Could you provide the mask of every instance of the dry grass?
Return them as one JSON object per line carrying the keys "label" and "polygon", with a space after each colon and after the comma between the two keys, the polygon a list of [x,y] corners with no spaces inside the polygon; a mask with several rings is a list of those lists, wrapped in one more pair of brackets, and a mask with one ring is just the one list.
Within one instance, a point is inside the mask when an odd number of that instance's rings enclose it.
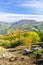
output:
{"label": "dry grass", "polygon": [[6,49],[2,47],[0,47],[0,54],[6,52]]}
{"label": "dry grass", "polygon": [[[1,58],[0,61],[0,65],[33,65],[31,61],[30,57],[26,56],[23,56],[22,52],[24,48],[23,46],[19,46],[19,47],[7,49],[0,47],[0,53],[5,53],[7,51],[7,52],[12,54],[18,57],[16,58],[18,59],[11,61],[11,60],[7,58],[8,59],[4,58]],[[10,52],[7,50],[16,50],[17,51]]]}
{"label": "dry grass", "polygon": [[[0,61],[0,65],[36,65],[34,64],[33,63],[34,58],[33,60],[32,56],[32,54],[30,58],[30,56],[25,56],[22,54],[23,50],[25,47],[23,46],[17,46],[19,47],[7,49],[0,47],[0,53],[6,52],[7,50],[7,52],[12,54],[18,57],[17,58],[17,59],[12,61],[12,59],[11,61],[8,57],[7,59],[5,58],[1,58]],[[10,50],[12,51],[9,51]]]}

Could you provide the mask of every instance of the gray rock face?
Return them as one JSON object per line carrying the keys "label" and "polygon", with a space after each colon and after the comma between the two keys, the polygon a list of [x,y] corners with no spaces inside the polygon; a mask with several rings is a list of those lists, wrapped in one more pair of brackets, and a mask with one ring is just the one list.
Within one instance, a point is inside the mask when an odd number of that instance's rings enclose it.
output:
{"label": "gray rock face", "polygon": [[24,55],[26,55],[34,51],[32,50],[24,49],[23,54]]}
{"label": "gray rock face", "polygon": [[36,47],[32,50],[25,49],[24,48],[23,55],[25,55],[29,54],[33,52],[41,49],[41,47]]}
{"label": "gray rock face", "polygon": [[36,51],[34,50],[40,50],[42,48],[40,47],[36,47],[32,50]]}

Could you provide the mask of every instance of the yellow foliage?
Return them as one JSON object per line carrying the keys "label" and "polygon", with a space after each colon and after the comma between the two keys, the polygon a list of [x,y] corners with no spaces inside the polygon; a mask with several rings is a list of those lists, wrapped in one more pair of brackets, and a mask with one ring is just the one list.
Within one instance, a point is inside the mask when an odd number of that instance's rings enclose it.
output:
{"label": "yellow foliage", "polygon": [[24,43],[24,45],[29,45],[27,44],[32,43],[32,37],[30,35],[29,37],[25,37],[23,41]]}
{"label": "yellow foliage", "polygon": [[0,41],[1,39],[0,43],[4,43],[2,44],[5,46],[4,44],[6,44],[8,46],[12,45],[10,44],[14,45],[14,43],[16,47],[17,44],[22,44],[22,42],[24,46],[25,45],[29,47],[30,49],[31,44],[34,42],[38,42],[40,39],[39,35],[37,35],[39,34],[35,32],[31,32],[24,30],[18,30],[16,31],[15,31],[12,33],[0,36]]}

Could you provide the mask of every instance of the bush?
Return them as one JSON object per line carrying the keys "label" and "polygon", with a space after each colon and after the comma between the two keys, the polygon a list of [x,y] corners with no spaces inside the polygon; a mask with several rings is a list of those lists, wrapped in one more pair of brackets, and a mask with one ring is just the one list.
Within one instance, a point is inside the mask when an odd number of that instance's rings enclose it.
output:
{"label": "bush", "polygon": [[16,32],[8,34],[1,36],[0,37],[0,46],[3,46],[7,48],[14,47],[21,45],[26,45],[30,47],[31,47],[31,43],[34,43],[39,41],[40,39],[39,35],[37,35],[39,34],[35,32],[23,31],[16,31]]}
{"label": "bush", "polygon": [[10,43],[10,47],[13,48],[15,47],[23,44],[19,39],[18,41],[14,42],[12,42]]}

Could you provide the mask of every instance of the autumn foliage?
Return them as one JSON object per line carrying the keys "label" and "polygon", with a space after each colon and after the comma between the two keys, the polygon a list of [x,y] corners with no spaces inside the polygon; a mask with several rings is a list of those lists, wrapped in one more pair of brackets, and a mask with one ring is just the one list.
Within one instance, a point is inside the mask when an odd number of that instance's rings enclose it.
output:
{"label": "autumn foliage", "polygon": [[18,31],[15,31],[12,33],[0,36],[0,46],[9,47],[15,47],[19,45],[24,45],[29,46],[33,45],[31,44],[37,42],[40,40],[39,34],[38,36],[38,33],[34,32],[32,32],[24,30],[25,31],[21,30],[16,30]]}

